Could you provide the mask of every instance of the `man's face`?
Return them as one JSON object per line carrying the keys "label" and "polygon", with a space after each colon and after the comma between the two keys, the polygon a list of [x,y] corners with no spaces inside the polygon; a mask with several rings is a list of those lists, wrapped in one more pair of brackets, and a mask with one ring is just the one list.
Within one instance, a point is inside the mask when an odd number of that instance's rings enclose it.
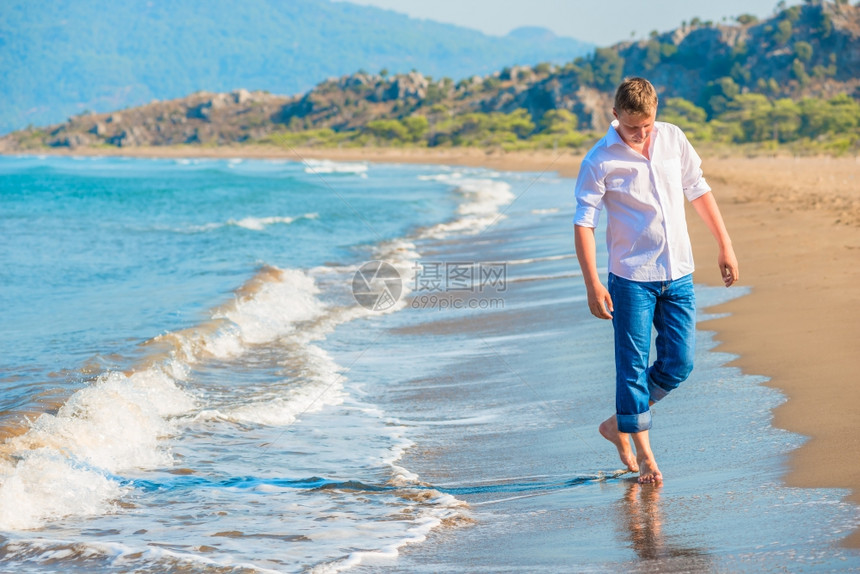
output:
{"label": "man's face", "polygon": [[656,115],[656,109],[649,114],[631,114],[624,111],[619,111],[613,108],[613,114],[619,123],[617,131],[623,140],[629,145],[637,147],[647,143],[654,126]]}

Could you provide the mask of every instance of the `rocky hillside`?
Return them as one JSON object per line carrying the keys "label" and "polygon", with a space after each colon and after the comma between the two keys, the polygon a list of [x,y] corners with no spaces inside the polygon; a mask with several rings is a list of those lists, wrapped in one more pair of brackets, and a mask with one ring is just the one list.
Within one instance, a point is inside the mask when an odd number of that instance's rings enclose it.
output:
{"label": "rocky hillside", "polygon": [[602,65],[622,69],[622,73],[610,74],[612,80],[635,73],[646,75],[658,85],[665,86],[665,95],[681,97],[699,104],[710,112],[719,108],[719,97],[746,92],[762,93],[769,96],[798,98],[802,96],[831,97],[839,93],[848,93],[859,98],[860,76],[860,4],[853,6],[845,0],[836,1],[807,0],[805,4],[782,10],[773,18],[759,23],[751,16],[739,16],[735,25],[729,26],[694,21],[683,27],[664,34],[653,33],[648,40],[616,46],[610,51],[622,61],[613,63],[614,57],[604,52]]}
{"label": "rocky hillside", "polygon": [[45,129],[30,129],[17,132],[0,139],[0,151],[6,143],[7,149],[26,149],[43,145],[74,148],[103,145],[121,147],[131,147],[147,145],[209,144],[226,144],[263,138],[278,126],[273,121],[294,98],[273,95],[263,92],[250,92],[243,89],[227,94],[199,92],[185,98],[161,102],[155,101],[147,105],[112,113],[75,116],[63,124]]}
{"label": "rocky hillside", "polygon": [[227,92],[240,88],[292,95],[307,91],[323,78],[351,73],[363,68],[374,72],[386,68],[399,74],[416,68],[427,74],[460,78],[475,74],[487,74],[505,65],[530,64],[546,60],[561,63],[590,52],[594,46],[571,38],[557,37],[546,29],[520,28],[503,37],[486,35],[472,29],[414,18],[388,10],[332,0],[159,0],[2,0],[0,10],[0,135],[26,126],[52,124],[84,111],[103,112],[184,96],[195,91]]}
{"label": "rocky hillside", "polygon": [[456,82],[446,78],[435,79],[416,72],[392,75],[359,73],[325,81],[301,96],[289,97],[241,90],[228,94],[198,93],[180,100],[158,102],[117,113],[78,116],[61,125],[18,132],[0,140],[0,149],[24,149],[35,146],[219,144],[261,140],[274,133],[300,132],[325,128],[339,132],[357,131],[382,120],[420,120],[427,145],[452,142],[433,137],[435,131],[468,114],[527,113],[523,126],[535,132],[547,128],[547,121],[565,121],[581,130],[604,131],[610,119],[612,91],[624,76],[641,75],[651,78],[661,91],[661,99],[682,98],[703,109],[709,118],[721,114],[732,100],[746,93],[759,93],[771,98],[831,97],[841,93],[860,100],[860,6],[815,0],[783,10],[767,21],[757,22],[751,17],[741,15],[733,26],[694,21],[670,32],[597,50],[591,55],[560,66],[550,64],[507,68],[487,76],[476,76]]}

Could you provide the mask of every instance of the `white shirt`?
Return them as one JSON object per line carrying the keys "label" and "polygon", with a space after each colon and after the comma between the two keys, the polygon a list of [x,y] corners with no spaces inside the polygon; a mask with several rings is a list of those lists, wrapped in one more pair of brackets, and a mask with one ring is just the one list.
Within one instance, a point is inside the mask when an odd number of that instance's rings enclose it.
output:
{"label": "white shirt", "polygon": [[606,238],[609,255],[609,271],[618,276],[635,281],[660,281],[675,280],[693,272],[694,265],[684,208],[684,196],[691,202],[711,190],[702,175],[701,160],[680,128],[669,123],[655,122],[650,137],[650,160],[634,150],[623,141],[615,129],[619,122],[614,121],[607,133],[585,156],[578,175],[575,191],[577,206],[574,223],[584,227],[597,227],[601,211],[605,208],[608,218]]}

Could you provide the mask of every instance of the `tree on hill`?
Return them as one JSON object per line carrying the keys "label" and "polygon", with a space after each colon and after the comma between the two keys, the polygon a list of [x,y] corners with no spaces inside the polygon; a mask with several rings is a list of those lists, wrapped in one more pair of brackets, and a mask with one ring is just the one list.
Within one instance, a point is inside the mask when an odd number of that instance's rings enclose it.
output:
{"label": "tree on hill", "polygon": [[660,89],[660,118],[678,124],[695,140],[734,143],[801,145],[811,149],[849,150],[858,143],[858,100],[860,96],[860,7],[821,1],[781,9],[773,18],[760,22],[745,18],[738,25],[695,23],[672,32],[651,34],[647,40],[619,44],[557,66],[547,63],[527,67],[507,66],[495,73],[455,81],[449,78],[434,79],[419,72],[372,74],[363,71],[327,80],[298,97],[275,96],[263,93],[201,94],[124,111],[121,121],[112,121],[108,114],[80,115],[47,130],[32,130],[6,139],[6,146],[167,145],[178,143],[269,141],[283,145],[377,145],[543,147],[579,147],[606,130],[613,91],[623,76],[645,75]]}

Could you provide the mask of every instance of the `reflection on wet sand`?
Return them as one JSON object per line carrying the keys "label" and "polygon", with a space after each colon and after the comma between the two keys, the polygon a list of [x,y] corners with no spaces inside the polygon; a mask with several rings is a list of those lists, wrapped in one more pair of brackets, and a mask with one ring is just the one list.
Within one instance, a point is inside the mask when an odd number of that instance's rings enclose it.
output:
{"label": "reflection on wet sand", "polygon": [[673,542],[664,532],[665,519],[661,501],[662,485],[640,484],[634,480],[628,485],[623,497],[617,504],[617,531],[628,540],[638,559],[637,571],[708,571],[711,560],[704,549],[684,547]]}

